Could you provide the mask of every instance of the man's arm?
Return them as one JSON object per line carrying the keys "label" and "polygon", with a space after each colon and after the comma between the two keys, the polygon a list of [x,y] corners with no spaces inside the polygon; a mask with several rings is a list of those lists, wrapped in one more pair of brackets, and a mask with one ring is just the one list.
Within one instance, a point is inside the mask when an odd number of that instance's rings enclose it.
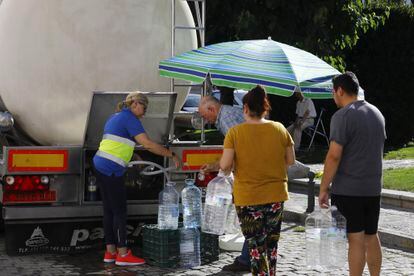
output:
{"label": "man's arm", "polygon": [[320,186],[319,201],[319,206],[326,209],[329,205],[329,187],[337,171],[340,162],[342,157],[343,146],[339,144],[334,141],[331,141],[324,165],[324,170],[323,175]]}
{"label": "man's arm", "polygon": [[302,124],[309,116],[312,108],[313,109],[314,109],[314,105],[312,100],[308,98],[306,106],[306,110],[303,115]]}
{"label": "man's arm", "polygon": [[310,113],[309,109],[307,109],[303,115],[302,119],[302,123],[307,119]]}

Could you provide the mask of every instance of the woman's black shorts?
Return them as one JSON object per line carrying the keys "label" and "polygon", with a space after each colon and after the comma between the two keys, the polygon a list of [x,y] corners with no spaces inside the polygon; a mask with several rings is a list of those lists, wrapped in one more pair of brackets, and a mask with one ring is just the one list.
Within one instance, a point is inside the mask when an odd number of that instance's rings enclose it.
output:
{"label": "woman's black shorts", "polygon": [[377,233],[381,199],[380,196],[349,196],[331,194],[331,205],[336,205],[341,214],[343,214],[347,221],[347,233],[366,232],[364,233],[369,235]]}

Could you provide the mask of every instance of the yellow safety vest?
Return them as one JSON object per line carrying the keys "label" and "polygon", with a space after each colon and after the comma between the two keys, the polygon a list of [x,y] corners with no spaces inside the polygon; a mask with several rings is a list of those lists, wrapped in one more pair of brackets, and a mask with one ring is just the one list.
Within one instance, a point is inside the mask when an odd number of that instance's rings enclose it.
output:
{"label": "yellow safety vest", "polygon": [[126,168],[132,157],[135,145],[135,143],[129,139],[115,135],[111,134],[104,134],[98,150],[96,155],[107,159],[112,161]]}

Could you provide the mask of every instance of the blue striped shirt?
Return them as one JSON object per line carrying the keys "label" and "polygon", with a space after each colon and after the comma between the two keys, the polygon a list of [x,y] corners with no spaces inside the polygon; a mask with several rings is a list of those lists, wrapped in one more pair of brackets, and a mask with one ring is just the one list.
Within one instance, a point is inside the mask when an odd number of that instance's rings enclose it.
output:
{"label": "blue striped shirt", "polygon": [[229,129],[234,126],[244,122],[245,121],[242,108],[232,106],[228,105],[222,105],[219,111],[215,124],[216,128],[224,135],[226,135]]}

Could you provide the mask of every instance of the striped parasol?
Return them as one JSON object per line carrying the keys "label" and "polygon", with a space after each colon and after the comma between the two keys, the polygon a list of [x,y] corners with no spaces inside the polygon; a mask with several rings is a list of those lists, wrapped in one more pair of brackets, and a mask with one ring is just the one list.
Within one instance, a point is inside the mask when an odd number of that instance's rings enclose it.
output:
{"label": "striped parasol", "polygon": [[[333,84],[331,80],[328,80],[324,82],[318,82],[312,85],[307,86],[302,89],[302,93],[307,94],[311,93],[316,89],[319,91],[323,92],[323,89],[325,89],[325,91],[328,95],[328,93],[332,94]],[[359,86],[357,95],[359,100],[364,100],[365,98],[365,93],[364,89],[360,86]]]}
{"label": "striped parasol", "polygon": [[259,84],[265,87],[268,93],[284,96],[291,96],[294,91],[301,91],[305,97],[314,98],[332,98],[330,81],[333,76],[340,74],[340,72],[319,58],[303,50],[281,43],[269,39],[265,40],[250,40],[218,43],[187,52],[162,61],[159,65],[159,72],[161,76],[186,80],[195,83],[202,83],[210,73],[212,84],[216,85],[248,90]]}

